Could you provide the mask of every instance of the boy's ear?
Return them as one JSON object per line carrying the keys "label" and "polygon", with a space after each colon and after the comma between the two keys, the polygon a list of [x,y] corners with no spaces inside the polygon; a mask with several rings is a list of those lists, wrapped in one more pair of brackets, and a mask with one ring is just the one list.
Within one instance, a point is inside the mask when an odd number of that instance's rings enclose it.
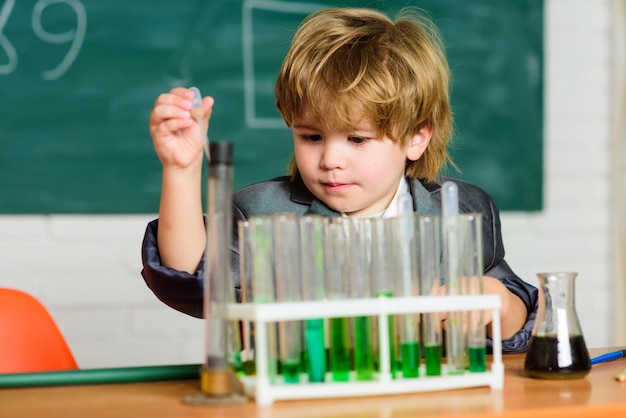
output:
{"label": "boy's ear", "polygon": [[419,131],[414,134],[411,139],[408,146],[406,155],[408,160],[414,161],[418,160],[422,155],[426,149],[429,143],[432,136],[433,130],[431,126],[427,125],[419,129]]}

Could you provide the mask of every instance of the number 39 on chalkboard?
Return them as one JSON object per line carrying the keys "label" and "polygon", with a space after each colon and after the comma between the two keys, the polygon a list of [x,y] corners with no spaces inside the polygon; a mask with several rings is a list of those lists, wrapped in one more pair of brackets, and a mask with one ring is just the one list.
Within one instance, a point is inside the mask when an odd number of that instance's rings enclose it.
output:
{"label": "number 39 on chalkboard", "polygon": [[[83,4],[78,0],[38,0],[34,5],[31,16],[31,28],[35,35],[43,42],[51,44],[70,44],[66,54],[54,68],[42,71],[41,76],[44,80],[55,80],[62,76],[72,65],[79,53],[84,40],[87,26],[87,15]],[[16,70],[19,60],[19,53],[8,38],[4,34],[3,29],[11,17],[11,13],[15,4],[15,0],[6,0],[0,10],[0,46],[8,62],[0,63],[0,74],[10,74]],[[71,8],[71,12],[75,14],[75,27],[62,33],[54,33],[47,31],[42,22],[44,14],[53,13],[55,8]]]}

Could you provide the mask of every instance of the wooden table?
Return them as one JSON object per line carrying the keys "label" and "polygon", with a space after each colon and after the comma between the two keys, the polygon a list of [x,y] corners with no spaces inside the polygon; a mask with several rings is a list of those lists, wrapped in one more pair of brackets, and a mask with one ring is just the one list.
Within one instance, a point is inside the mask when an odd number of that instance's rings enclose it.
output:
{"label": "wooden table", "polygon": [[[198,392],[198,381],[192,380],[140,383],[0,389],[0,417],[40,417],[45,418],[68,417],[141,417],[158,418],[162,417],[261,418],[311,418],[338,417],[371,418],[412,417],[448,417],[452,416],[475,417],[568,417],[626,417],[626,383],[615,381],[614,376],[626,367],[626,359],[595,365],[586,378],[568,381],[542,380],[526,378],[523,372],[524,354],[503,355],[506,372],[503,390],[493,390],[488,387],[377,397],[296,401],[278,401],[270,407],[259,407],[254,403],[232,406],[190,406],[182,403],[183,396]],[[613,350],[613,348],[590,350],[592,356]]]}

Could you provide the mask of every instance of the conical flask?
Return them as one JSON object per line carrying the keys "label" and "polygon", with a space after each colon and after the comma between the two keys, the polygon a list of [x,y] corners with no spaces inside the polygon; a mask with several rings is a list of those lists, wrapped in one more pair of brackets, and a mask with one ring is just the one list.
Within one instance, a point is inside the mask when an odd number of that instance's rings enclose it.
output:
{"label": "conical flask", "polygon": [[525,361],[525,371],[530,377],[548,379],[572,379],[581,378],[587,375],[591,368],[590,357],[581,330],[575,307],[575,280],[577,273],[569,272],[537,273],[539,281],[539,308],[532,334],[530,345]]}

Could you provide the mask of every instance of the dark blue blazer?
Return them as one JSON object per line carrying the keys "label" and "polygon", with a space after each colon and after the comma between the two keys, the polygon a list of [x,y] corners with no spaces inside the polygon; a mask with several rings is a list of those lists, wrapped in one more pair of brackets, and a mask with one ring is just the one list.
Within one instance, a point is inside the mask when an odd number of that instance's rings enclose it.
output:
{"label": "dark blue blazer", "polygon": [[[441,184],[447,180],[453,180],[458,186],[460,213],[478,212],[483,214],[484,274],[498,279],[525,303],[528,312],[526,324],[517,334],[502,343],[503,352],[519,352],[527,350],[537,309],[537,289],[521,279],[513,272],[504,259],[505,253],[501,235],[499,211],[491,197],[478,187],[463,181],[442,177],[433,183],[426,184],[414,179],[409,179],[409,186],[415,209],[421,215],[434,215],[441,214]],[[233,211],[232,267],[234,284],[239,300],[239,265],[237,221],[254,216],[269,215],[279,212],[291,212],[297,215],[312,214],[327,216],[339,216],[339,213],[331,209],[311,194],[301,180],[291,182],[287,176],[249,185],[233,193]],[[162,302],[179,311],[199,318],[203,317],[203,286],[204,264],[201,259],[195,273],[191,274],[166,267],[161,264],[157,243],[158,218],[148,224],[143,242],[142,255],[143,268],[142,275],[147,285]]]}

